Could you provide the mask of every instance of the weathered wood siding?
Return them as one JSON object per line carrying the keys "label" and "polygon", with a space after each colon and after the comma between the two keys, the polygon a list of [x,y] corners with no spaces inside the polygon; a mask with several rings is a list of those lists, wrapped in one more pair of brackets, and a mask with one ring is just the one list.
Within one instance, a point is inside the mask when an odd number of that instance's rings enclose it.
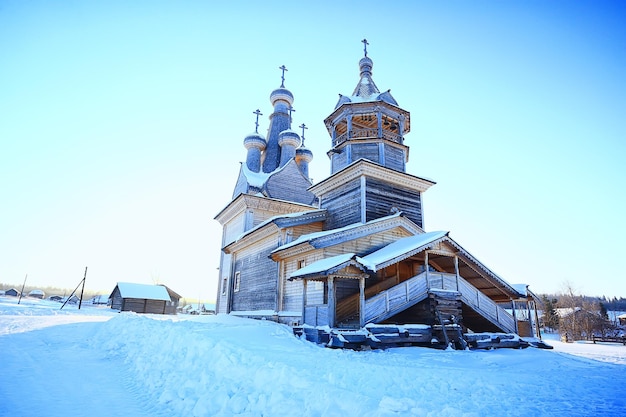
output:
{"label": "weathered wood siding", "polygon": [[312,185],[309,181],[302,173],[293,159],[283,167],[280,171],[271,176],[265,184],[265,188],[269,196],[276,199],[296,202],[304,204],[314,204],[316,197],[307,189]]}
{"label": "weathered wood siding", "polygon": [[349,147],[347,147],[340,153],[333,153],[331,160],[331,172],[335,173],[348,165],[349,151]]}
{"label": "weathered wood siding", "polygon": [[[219,273],[219,280],[217,292],[216,313],[227,313],[228,303],[227,304],[229,291],[228,288],[230,282],[229,278],[232,274],[231,273],[231,266],[232,254],[226,254],[222,252],[221,257],[221,261]],[[223,281],[226,280],[226,283]]]}
{"label": "weathered wood siding", "polygon": [[[298,265],[300,261],[304,261],[306,265],[312,264],[314,262],[324,258],[324,250],[315,250],[304,254],[300,254],[288,259],[283,262],[284,268],[283,307],[283,311],[302,312],[303,290],[303,285],[302,280],[298,280],[290,281],[288,280],[294,272],[298,269]],[[316,286],[312,281],[308,287],[308,292],[315,300],[319,300],[319,289],[315,289]],[[294,232],[294,238],[296,238],[309,228],[300,226]],[[318,231],[320,229],[314,229],[309,232]],[[307,303],[312,303],[310,298]]]}
{"label": "weathered wood siding", "polygon": [[366,220],[368,221],[387,216],[391,214],[391,209],[394,207],[401,211],[411,220],[421,227],[423,226],[422,208],[421,199],[421,193],[417,191],[399,187],[373,178],[366,178]]}
{"label": "weathered wood siding", "polygon": [[334,283],[335,287],[336,301],[338,302],[347,298],[355,294],[359,293],[359,281],[356,279],[335,279]]}
{"label": "weathered wood siding", "polygon": [[384,147],[385,157],[385,161],[384,165],[387,167],[398,171],[405,172],[406,169],[405,164],[405,157],[406,159],[405,151],[396,147],[392,146],[385,142]]}
{"label": "weathered wood siding", "polygon": [[111,309],[120,310],[122,310],[123,302],[123,298],[122,298],[118,287],[116,286],[111,296]]}
{"label": "weathered wood siding", "polygon": [[354,142],[351,146],[351,151],[352,155],[351,162],[355,161],[359,159],[367,159],[374,162],[381,164],[379,151],[379,147],[378,143],[365,143],[359,144]]}
{"label": "weathered wood siding", "polygon": [[245,213],[241,213],[231,219],[228,223],[224,225],[223,230],[223,236],[222,245],[225,246],[230,243],[231,243],[241,235],[245,230]]}
{"label": "weathered wood siding", "polygon": [[327,209],[329,216],[325,227],[327,230],[341,227],[361,221],[360,215],[361,209],[360,179],[355,179],[333,190],[324,196],[321,202],[321,208]]}
{"label": "weathered wood siding", "polygon": [[238,253],[231,276],[231,281],[237,272],[240,272],[240,287],[238,292],[233,291],[232,300],[232,310],[237,311],[260,310],[277,310],[277,298],[278,264],[269,258],[270,252],[278,246],[278,236],[271,236]]}
{"label": "weathered wood siding", "polygon": [[303,284],[302,280],[295,280],[291,281],[285,281],[284,287],[283,306],[284,311],[298,312],[302,312],[302,298]]}
{"label": "weathered wood siding", "polygon": [[363,256],[383,247],[391,243],[400,238],[409,236],[409,233],[399,228],[394,228],[394,229],[383,231],[349,241],[338,241],[337,244],[324,248],[324,257],[327,257],[339,255],[346,253],[354,253],[359,256]]}

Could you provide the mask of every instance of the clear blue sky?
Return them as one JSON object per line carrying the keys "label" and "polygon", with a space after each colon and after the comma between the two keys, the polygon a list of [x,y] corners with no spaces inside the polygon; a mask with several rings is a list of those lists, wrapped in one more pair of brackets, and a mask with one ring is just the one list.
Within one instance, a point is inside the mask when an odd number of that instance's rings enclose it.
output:
{"label": "clear blue sky", "polygon": [[306,144],[314,153],[310,174],[317,183],[330,173],[326,152],[331,144],[322,120],[331,113],[340,93],[351,94],[358,80],[358,61],[362,56],[361,39],[368,38],[374,79],[381,90],[391,89],[400,106],[411,112],[412,129],[405,139],[411,150],[407,172],[438,182],[424,196],[426,230],[447,230],[462,246],[510,283],[528,283],[535,292],[558,292],[567,280],[582,294],[626,297],[626,275],[623,268],[626,194],[626,5],[622,2],[587,1],[399,2],[340,2],[70,1],[0,1],[0,282],[21,283],[27,273],[30,285],[76,287],[88,265],[87,288],[109,291],[120,281],[151,283],[158,280],[187,297],[212,299],[216,292],[221,230],[214,217],[230,200],[240,161],[246,159],[242,139],[254,129],[254,109],[263,111],[260,133],[268,128],[269,93],[280,85],[280,65],[288,66],[285,85],[295,96],[294,124],[307,123]]}

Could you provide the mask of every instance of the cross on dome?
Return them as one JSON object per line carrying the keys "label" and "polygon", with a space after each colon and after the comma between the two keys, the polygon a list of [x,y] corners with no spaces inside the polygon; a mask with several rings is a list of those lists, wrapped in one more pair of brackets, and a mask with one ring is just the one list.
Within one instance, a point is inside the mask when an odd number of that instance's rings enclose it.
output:
{"label": "cross on dome", "polygon": [[285,72],[288,69],[284,66],[286,65],[282,65],[282,66],[278,68],[282,70],[281,81],[281,88],[284,88]]}
{"label": "cross on dome", "polygon": [[364,56],[367,57],[367,45],[369,45],[368,41],[365,39],[364,39],[361,41],[364,45]]}
{"label": "cross on dome", "polygon": [[301,137],[302,141],[302,144],[304,144],[305,134],[305,129],[309,129],[308,128],[303,122],[299,127],[302,129],[302,133]]}
{"label": "cross on dome", "polygon": [[290,105],[288,109],[289,119],[289,125],[291,129],[292,117],[292,112],[293,112],[297,111]]}
{"label": "cross on dome", "polygon": [[258,133],[258,128],[259,124],[258,122],[259,118],[262,114],[258,108],[257,110],[252,113],[256,115],[255,129],[255,133]]}

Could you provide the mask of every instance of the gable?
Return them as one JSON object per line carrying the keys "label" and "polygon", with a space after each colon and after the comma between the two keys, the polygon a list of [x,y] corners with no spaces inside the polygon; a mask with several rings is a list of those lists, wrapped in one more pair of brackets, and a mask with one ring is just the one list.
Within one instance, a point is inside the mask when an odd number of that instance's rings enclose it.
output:
{"label": "gable", "polygon": [[292,159],[281,169],[276,171],[268,178],[263,187],[264,194],[271,198],[292,201],[304,204],[313,204],[316,199],[315,195],[307,190],[311,185],[310,180],[304,176],[294,159]]}
{"label": "gable", "polygon": [[424,233],[421,228],[399,213],[365,223],[357,223],[340,228],[303,235],[291,242],[281,246],[272,252],[272,258],[277,261],[309,250],[324,248],[326,253],[339,254],[349,252],[353,252],[359,255],[370,252],[402,237]]}

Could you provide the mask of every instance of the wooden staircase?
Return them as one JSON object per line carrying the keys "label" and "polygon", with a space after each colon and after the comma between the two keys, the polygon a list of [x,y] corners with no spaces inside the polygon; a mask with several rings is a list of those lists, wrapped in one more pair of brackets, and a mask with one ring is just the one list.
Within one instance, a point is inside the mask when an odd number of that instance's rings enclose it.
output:
{"label": "wooden staircase", "polygon": [[[365,312],[364,311],[365,324],[382,322],[428,298],[430,294],[439,294],[437,305],[438,312],[450,316],[456,314],[459,320],[462,314],[456,302],[459,298],[462,303],[501,331],[508,333],[515,333],[516,329],[514,317],[486,296],[464,279],[453,274],[424,272],[400,283],[384,289],[384,285],[390,285],[384,281],[376,285],[366,289]],[[358,293],[356,295],[342,301],[337,307],[337,314],[338,322],[347,320],[358,321]],[[367,295],[377,293],[377,294],[369,298]],[[447,291],[449,297],[444,296]]]}

